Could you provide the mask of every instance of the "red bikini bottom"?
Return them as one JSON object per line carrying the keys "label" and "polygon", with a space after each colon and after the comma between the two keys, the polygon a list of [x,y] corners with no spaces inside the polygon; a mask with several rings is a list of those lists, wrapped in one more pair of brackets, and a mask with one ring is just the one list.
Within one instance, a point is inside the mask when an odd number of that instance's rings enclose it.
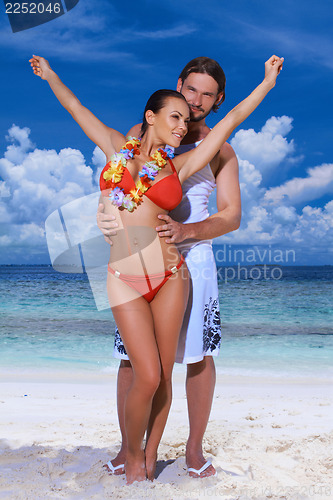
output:
{"label": "red bikini bottom", "polygon": [[169,270],[167,270],[163,273],[148,275],[127,275],[114,270],[108,264],[108,271],[132,288],[134,289],[149,302],[151,302],[157,293],[170,277],[177,272],[185,261],[184,257],[182,255],[178,264]]}

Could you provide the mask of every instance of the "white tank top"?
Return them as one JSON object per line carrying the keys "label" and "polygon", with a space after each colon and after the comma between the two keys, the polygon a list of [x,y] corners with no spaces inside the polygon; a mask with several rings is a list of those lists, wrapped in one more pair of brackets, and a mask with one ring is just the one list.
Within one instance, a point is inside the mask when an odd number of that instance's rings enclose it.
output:
{"label": "white tank top", "polygon": [[[216,186],[216,181],[211,169],[210,164],[207,165],[187,179],[182,185],[183,195],[181,203],[173,210],[168,214],[175,220],[182,223],[195,223],[204,220],[209,216],[208,207],[209,196]],[[182,145],[175,150],[175,155],[184,153],[198,146],[201,141],[197,141],[196,143]],[[202,240],[187,240],[185,246],[193,246],[193,244],[202,242]],[[185,243],[180,243],[177,247],[182,247]],[[204,240],[209,242],[212,240]]]}

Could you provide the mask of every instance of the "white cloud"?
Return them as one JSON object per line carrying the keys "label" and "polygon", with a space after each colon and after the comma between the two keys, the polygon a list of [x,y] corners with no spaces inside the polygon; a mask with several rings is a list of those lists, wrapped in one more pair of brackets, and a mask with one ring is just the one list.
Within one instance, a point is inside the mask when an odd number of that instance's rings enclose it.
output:
{"label": "white cloud", "polygon": [[276,221],[282,223],[296,222],[297,220],[297,215],[295,207],[280,206],[273,209],[273,214]]}
{"label": "white cloud", "polygon": [[17,164],[24,160],[27,151],[31,150],[34,146],[29,137],[31,130],[27,127],[21,128],[13,124],[11,128],[10,128],[6,137],[6,140],[13,143],[8,146],[5,154],[5,158],[10,162]]}
{"label": "white cloud", "polygon": [[8,133],[7,140],[13,142],[7,148],[4,157],[0,159],[1,193],[7,195],[0,198],[0,209],[1,221],[5,223],[4,234],[1,240],[1,246],[28,247],[43,246],[45,252],[45,244],[44,223],[49,214],[63,205],[71,201],[97,191],[98,187],[94,181],[92,168],[85,163],[85,159],[80,151],[69,148],[62,149],[59,153],[53,150],[44,150],[36,149],[28,151],[34,147],[29,137],[30,130],[13,125]]}
{"label": "white cloud", "polygon": [[252,128],[247,130],[242,129],[237,132],[231,141],[231,144],[239,158],[248,161],[256,166],[256,168],[262,172],[270,171],[287,158],[288,156],[293,154],[295,149],[293,140],[289,141],[283,136],[288,134],[292,129],[292,118],[286,116],[276,117],[272,116],[265,124],[259,132],[255,132]]}
{"label": "white cloud", "polygon": [[296,248],[300,248],[302,252],[315,257],[321,253],[324,262],[332,264],[333,255],[333,201],[329,201],[323,208],[306,206],[303,209],[301,214],[298,219],[290,236],[290,240],[295,243]]}
{"label": "white cloud", "polygon": [[[329,202],[322,208],[306,206],[298,213],[294,204],[301,200],[306,202],[318,198],[323,194],[328,193],[331,188],[330,177],[331,169],[327,169],[327,165],[322,165],[308,170],[310,177],[302,179],[294,179],[280,186],[268,190],[261,185],[262,177],[257,167],[247,160],[239,159],[239,165],[242,205],[242,219],[240,228],[236,231],[215,239],[215,243],[225,244],[254,245],[266,245],[270,244],[295,249],[297,255],[301,256],[305,251],[316,256],[321,251],[326,254],[333,245],[333,201]],[[291,200],[284,195],[289,184],[307,187],[303,191],[298,192],[294,189],[294,195]],[[212,213],[216,211],[216,198],[212,197],[209,204]],[[315,181],[320,185],[320,189],[314,189],[313,185],[308,185],[309,178],[311,182]],[[276,195],[277,203],[272,203],[273,198],[272,193]],[[291,195],[291,188],[288,193]]]}
{"label": "white cloud", "polygon": [[259,203],[263,200],[259,200],[257,206],[253,206],[249,211],[243,215],[241,226],[239,230],[217,239],[215,243],[224,243],[252,245],[261,244],[273,244],[298,250],[299,254],[304,250],[313,252],[314,257],[320,250],[328,250],[333,248],[333,200],[323,207],[324,208],[307,206],[303,208],[301,213],[297,214],[295,207],[264,207]]}
{"label": "white cloud", "polygon": [[6,198],[10,196],[10,191],[8,187],[5,182],[1,181],[0,182],[0,198]]}
{"label": "white cloud", "polygon": [[29,245],[30,246],[34,246],[39,244],[44,241],[44,229],[34,223],[30,223],[28,224],[24,224],[20,229],[19,233],[19,237],[18,239],[20,243],[24,243]]}
{"label": "white cloud", "polygon": [[290,180],[279,186],[268,189],[265,195],[265,200],[268,202],[279,203],[283,201],[296,204],[317,199],[326,194],[333,194],[333,164],[324,164],[307,170],[308,177],[302,178],[295,178]]}
{"label": "white cloud", "polygon": [[[40,259],[47,263],[47,250],[44,226],[48,216],[58,208],[80,199],[84,198],[85,202],[77,211],[77,221],[73,220],[73,225],[81,231],[80,237],[91,228],[92,223],[96,226],[96,213],[98,198],[93,198],[88,208],[89,194],[98,192],[98,173],[87,165],[81,151],[69,148],[65,148],[58,152],[54,150],[41,150],[35,147],[30,139],[30,130],[13,125],[9,130],[6,138],[10,143],[0,161],[0,212],[1,228],[0,241],[2,262],[35,262]],[[100,171],[105,163],[105,157],[99,148],[95,148],[93,155],[92,163]],[[85,219],[85,211],[91,217]]]}
{"label": "white cloud", "polygon": [[239,177],[241,192],[242,203],[246,210],[248,211],[252,206],[257,204],[258,197],[261,197],[264,193],[264,188],[261,187],[262,177],[261,173],[257,170],[255,166],[247,160],[239,159]]}
{"label": "white cloud", "polygon": [[96,171],[94,177],[94,183],[99,186],[99,179],[101,170],[103,169],[107,162],[106,157],[103,151],[97,146],[96,146],[93,152],[92,158],[92,162],[96,168]]}
{"label": "white cloud", "polygon": [[[242,198],[242,221],[239,230],[216,239],[216,243],[225,243],[246,245],[271,244],[295,249],[301,257],[304,253],[315,255],[320,253],[328,255],[329,249],[333,248],[333,200],[322,207],[310,207],[308,203],[325,195],[333,193],[333,164],[324,164],[308,169],[306,177],[292,179],[279,186],[266,189],[262,184],[261,166],[267,152],[271,149],[276,161],[286,161],[286,156],[294,151],[294,145],[292,141],[288,143],[284,136],[290,132],[292,119],[288,117],[271,117],[257,135],[253,130],[248,131],[244,130],[241,137],[236,138],[242,152],[239,159],[241,192]],[[253,141],[251,150],[251,137]],[[259,150],[262,146],[264,151]],[[307,205],[302,207],[302,203]]]}
{"label": "white cloud", "polygon": [[277,117],[273,116],[267,120],[265,124],[260,131],[263,133],[268,133],[273,136],[277,135],[284,136],[288,134],[292,129],[292,123],[293,119],[285,115],[281,116],[282,117]]}
{"label": "white cloud", "polygon": [[[14,126],[9,130],[7,139],[11,141],[0,163],[0,191],[3,195],[0,199],[0,215],[4,230],[0,239],[2,250],[18,252],[25,260],[40,249],[45,253],[46,249],[44,230],[44,222],[50,213],[68,203],[98,191],[98,175],[105,163],[105,156],[99,148],[94,149],[92,160],[95,172],[86,162],[80,151],[69,148],[60,151],[35,149],[30,139],[30,129]],[[310,207],[307,202],[333,192],[333,164],[324,164],[308,169],[308,177],[291,179],[280,186],[268,189],[262,186],[262,175],[256,164],[245,158],[239,160],[243,215],[240,229],[218,239],[220,243],[246,244],[275,244],[284,247],[288,246],[300,250],[305,249],[315,255],[321,250],[327,253],[333,246],[333,200],[322,207]],[[274,118],[267,121],[262,130],[273,137],[277,132],[288,133],[291,122]],[[307,204],[302,208],[296,209],[295,205],[301,203]],[[211,199],[210,204],[216,211],[216,204]],[[28,246],[28,254],[24,252]]]}

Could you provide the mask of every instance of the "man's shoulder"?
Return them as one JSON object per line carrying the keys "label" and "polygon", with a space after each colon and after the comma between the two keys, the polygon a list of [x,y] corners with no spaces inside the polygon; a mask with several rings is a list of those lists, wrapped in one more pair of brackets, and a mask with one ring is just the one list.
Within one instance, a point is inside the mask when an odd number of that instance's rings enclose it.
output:
{"label": "man's shoulder", "polygon": [[227,142],[225,142],[222,146],[217,154],[218,155],[222,158],[225,157],[236,156],[236,155],[232,146]]}
{"label": "man's shoulder", "polygon": [[212,171],[215,177],[220,173],[223,168],[229,161],[233,160],[237,163],[237,158],[234,150],[230,144],[226,142],[222,146],[210,163]]}

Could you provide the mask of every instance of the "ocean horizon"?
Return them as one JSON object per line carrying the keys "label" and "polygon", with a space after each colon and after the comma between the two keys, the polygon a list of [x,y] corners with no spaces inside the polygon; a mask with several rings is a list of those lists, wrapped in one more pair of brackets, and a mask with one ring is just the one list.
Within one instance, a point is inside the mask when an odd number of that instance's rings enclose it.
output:
{"label": "ocean horizon", "polygon": [[[223,338],[220,354],[216,359],[217,372],[234,376],[311,377],[330,378],[333,374],[333,266],[283,266],[262,264],[247,265],[218,266],[220,306]],[[117,368],[119,361],[113,358],[114,321],[110,308],[98,312],[87,274],[83,273],[60,273],[54,270],[51,265],[9,265],[0,265],[0,288],[2,300],[0,306],[0,366],[3,371],[22,370],[42,370],[94,372],[114,372]]]}

